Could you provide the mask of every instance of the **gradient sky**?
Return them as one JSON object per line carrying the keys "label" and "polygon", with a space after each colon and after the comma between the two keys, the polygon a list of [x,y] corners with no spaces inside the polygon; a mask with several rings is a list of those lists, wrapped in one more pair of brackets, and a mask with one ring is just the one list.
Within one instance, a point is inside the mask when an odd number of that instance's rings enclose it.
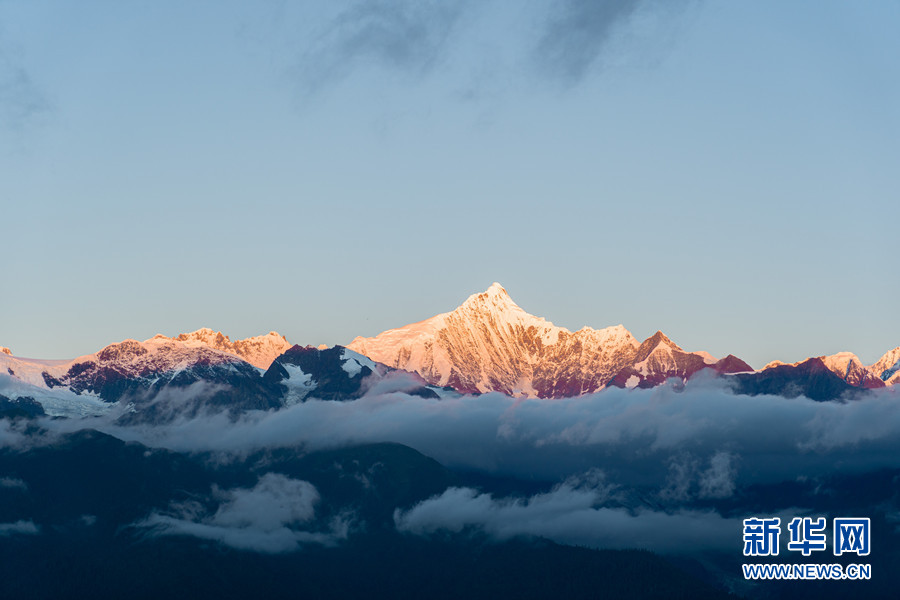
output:
{"label": "gradient sky", "polygon": [[5,259],[0,282],[0,343],[18,355],[59,358],[89,353],[115,341],[212,327],[237,339],[276,330],[298,344],[342,343],[452,309],[468,296],[499,280],[523,309],[572,329],[623,324],[641,339],[660,328],[685,349],[737,354],[755,366],[851,349],[868,363],[900,343],[896,227],[900,213],[900,2],[756,2],[531,0],[286,2],[61,2],[0,0],[0,237]]}

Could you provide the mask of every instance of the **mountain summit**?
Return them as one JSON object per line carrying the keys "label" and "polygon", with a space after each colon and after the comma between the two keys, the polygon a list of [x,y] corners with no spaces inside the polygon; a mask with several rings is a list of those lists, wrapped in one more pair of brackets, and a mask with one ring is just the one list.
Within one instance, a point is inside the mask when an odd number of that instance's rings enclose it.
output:
{"label": "mountain summit", "polygon": [[[597,330],[587,327],[574,332],[528,313],[519,307],[499,283],[494,283],[484,292],[472,295],[455,310],[369,338],[357,337],[347,347],[391,367],[419,373],[429,384],[453,387],[460,391],[474,393],[496,391],[512,395],[545,398],[569,397],[596,391],[606,386],[618,375],[638,362],[644,362],[636,373],[628,372],[623,383],[636,374],[639,381],[658,382],[670,376],[687,377],[703,367],[715,367],[716,361],[706,353],[686,353],[660,332],[641,344],[627,329],[619,325]],[[656,357],[664,351],[672,359],[666,360]]]}
{"label": "mountain summit", "polygon": [[232,342],[228,336],[208,328],[202,328],[193,332],[180,334],[172,339],[158,333],[153,339],[167,340],[181,342],[190,347],[205,347],[236,356],[261,369],[267,369],[277,357],[293,346],[285,337],[273,331],[265,335],[258,336]]}
{"label": "mountain summit", "polygon": [[894,385],[900,383],[900,347],[896,347],[883,355],[875,364],[870,367],[871,371],[888,385]]}

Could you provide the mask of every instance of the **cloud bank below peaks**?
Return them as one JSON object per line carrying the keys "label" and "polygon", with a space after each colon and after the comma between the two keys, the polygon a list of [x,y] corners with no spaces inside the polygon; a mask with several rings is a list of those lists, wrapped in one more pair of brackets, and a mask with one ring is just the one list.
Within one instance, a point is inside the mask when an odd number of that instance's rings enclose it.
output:
{"label": "cloud bank below peaks", "polygon": [[[450,467],[553,482],[600,467],[618,483],[666,488],[671,497],[722,497],[738,486],[795,479],[800,473],[812,477],[842,470],[850,472],[900,466],[900,398],[894,389],[877,390],[851,402],[817,402],[803,398],[735,395],[720,382],[699,379],[681,389],[671,386],[629,390],[611,388],[594,394],[559,400],[522,400],[495,394],[424,399],[401,391],[383,392],[375,387],[359,400],[346,402],[312,400],[275,411],[252,411],[233,421],[223,414],[181,418],[169,424],[122,426],[105,419],[41,421],[48,430],[94,427],[119,438],[179,451],[248,452],[268,448],[300,446],[312,450],[385,442],[405,444]],[[392,390],[404,389],[402,382],[392,381]],[[12,440],[22,437],[16,429],[9,431]]]}

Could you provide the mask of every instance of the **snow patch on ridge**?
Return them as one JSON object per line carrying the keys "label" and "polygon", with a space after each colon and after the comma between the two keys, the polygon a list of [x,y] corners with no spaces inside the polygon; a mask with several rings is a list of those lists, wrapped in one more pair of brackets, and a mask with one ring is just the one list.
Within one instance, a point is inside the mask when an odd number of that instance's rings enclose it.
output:
{"label": "snow patch on ridge", "polygon": [[67,388],[48,389],[44,387],[32,385],[7,374],[0,374],[0,394],[14,400],[18,398],[29,397],[40,403],[46,414],[51,417],[78,417],[101,416],[112,410],[113,405],[103,401],[95,395],[88,393],[77,394]]}
{"label": "snow patch on ridge", "polygon": [[301,402],[317,387],[312,378],[312,374],[304,372],[301,367],[288,363],[281,363],[281,367],[288,373],[288,380],[281,381],[289,389],[284,399],[285,405],[293,405]]}
{"label": "snow patch on ridge", "polygon": [[374,373],[377,371],[375,363],[368,358],[356,352],[344,348],[341,355],[342,368],[350,377],[354,377],[360,373],[363,366],[367,367]]}
{"label": "snow patch on ridge", "polygon": [[709,353],[705,351],[697,351],[693,353],[702,357],[705,364],[712,365],[716,364],[718,361],[718,359],[714,357]]}
{"label": "snow patch on ridge", "polygon": [[872,387],[873,384],[882,385],[880,374],[868,367],[864,366],[856,355],[850,352],[841,352],[832,355],[819,357],[827,368],[850,385],[868,387]]}
{"label": "snow patch on ridge", "polygon": [[180,334],[172,339],[161,334],[157,334],[152,340],[164,340],[181,342],[190,348],[204,347],[223,352],[236,356],[263,370],[267,369],[275,359],[292,346],[285,337],[273,331],[265,335],[239,340],[232,342],[228,336],[208,328],[202,328],[193,332]]}

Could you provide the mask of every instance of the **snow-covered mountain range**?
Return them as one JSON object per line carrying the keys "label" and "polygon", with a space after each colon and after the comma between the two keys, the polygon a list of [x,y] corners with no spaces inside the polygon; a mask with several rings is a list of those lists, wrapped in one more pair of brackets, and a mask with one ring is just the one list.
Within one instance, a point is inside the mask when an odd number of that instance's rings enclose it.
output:
{"label": "snow-covered mountain range", "polygon": [[[742,393],[806,393],[819,399],[832,399],[854,389],[882,387],[900,382],[900,347],[893,349],[872,365],[865,365],[851,352],[811,358],[792,364],[773,362],[756,371],[734,355],[718,359],[703,351],[687,352],[660,331],[640,343],[622,324],[598,330],[586,327],[574,332],[530,314],[518,306],[500,284],[494,283],[485,292],[474,294],[454,310],[368,338],[356,337],[347,347],[319,348],[295,346],[275,332],[234,342],[220,332],[205,328],[171,337],[157,335],[143,342],[129,339],[72,360],[52,361],[15,357],[8,347],[0,347],[0,399],[35,401],[53,415],[93,414],[109,410],[110,404],[122,401],[133,407],[150,406],[169,388],[190,388],[199,396],[231,409],[274,408],[313,397],[339,400],[356,398],[375,383],[396,378],[403,391],[439,396],[446,387],[462,393],[499,392],[515,396],[538,398],[564,398],[594,392],[609,386],[624,388],[653,387],[673,378],[684,381],[705,368],[731,379]],[[395,377],[395,371],[407,371],[422,379]]]}
{"label": "snow-covered mountain range", "polygon": [[[136,414],[151,414],[158,419],[215,407],[237,410],[276,408],[302,400],[311,394],[320,399],[344,400],[359,397],[367,388],[390,376],[396,371],[340,346],[327,349],[292,346],[276,333],[233,342],[220,333],[202,329],[172,338],[161,335],[143,341],[127,340],[107,346],[98,352],[70,360],[50,361],[16,357],[9,354],[0,354],[0,399],[13,400],[22,398],[37,401],[49,415],[72,416],[104,413],[119,405]],[[393,388],[424,395],[437,393],[424,390],[424,380],[408,377]],[[166,405],[167,398],[177,396],[183,406]],[[166,394],[178,389],[179,394]]]}
{"label": "snow-covered mountain range", "polygon": [[826,355],[815,357],[794,363],[783,363],[779,361],[770,362],[762,369],[764,370],[786,365],[795,367],[814,358],[820,360],[826,368],[843,381],[854,387],[870,389],[880,388],[900,382],[900,346],[884,354],[876,363],[867,366],[862,364],[861,360],[851,352],[841,352],[831,355]]}
{"label": "snow-covered mountain range", "polygon": [[[641,343],[621,325],[596,330],[588,327],[572,332],[526,312],[518,306],[500,284],[494,283],[485,292],[471,296],[455,310],[369,338],[357,337],[347,347],[394,368],[416,372],[432,385],[449,386],[467,393],[497,391],[512,395],[545,398],[561,398],[593,392],[608,386],[625,387],[652,387],[672,378],[686,380],[704,368],[725,375],[743,373],[739,387],[748,392],[765,389],[778,394],[782,388],[803,389],[811,385],[828,391],[821,394],[822,399],[836,397],[846,389],[882,387],[900,382],[900,347],[890,351],[874,364],[866,367],[854,354],[847,352],[817,357],[788,365],[774,361],[758,371],[734,355],[718,359],[703,351],[687,352],[659,331]],[[791,367],[769,371],[782,366]]]}
{"label": "snow-covered mountain range", "polygon": [[900,347],[897,347],[885,353],[878,361],[868,368],[874,375],[882,380],[888,385],[894,385],[900,383]]}

